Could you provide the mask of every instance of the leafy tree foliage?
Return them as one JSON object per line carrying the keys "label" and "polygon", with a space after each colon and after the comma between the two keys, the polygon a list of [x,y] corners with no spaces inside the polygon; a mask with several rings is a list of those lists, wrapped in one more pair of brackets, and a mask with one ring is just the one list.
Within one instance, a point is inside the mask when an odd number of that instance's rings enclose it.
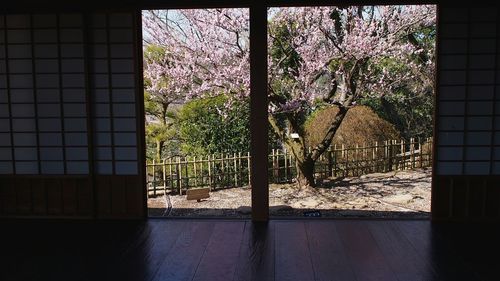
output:
{"label": "leafy tree foliage", "polygon": [[233,103],[231,108],[227,109],[225,105],[227,101],[225,96],[217,96],[197,99],[187,102],[179,112],[178,121],[178,130],[180,137],[182,153],[189,155],[205,155],[218,153],[229,154],[240,152],[247,152],[250,146],[249,142],[250,138],[249,131],[249,105],[248,101],[241,101]]}
{"label": "leafy tree foliage", "polygon": [[[402,62],[387,60],[382,66],[387,68],[393,72],[413,73],[416,79],[411,79],[391,89],[389,94],[384,95],[379,98],[363,98],[360,103],[370,106],[380,116],[393,124],[405,139],[415,137],[426,138],[432,136],[434,100],[435,87],[434,80],[434,68],[423,68],[418,71],[413,67]],[[418,30],[407,39],[420,49],[427,50],[433,50],[436,38],[436,26],[434,25]],[[428,65],[433,63],[428,61],[434,57],[423,52],[419,52],[410,56],[410,62],[419,65]]]}

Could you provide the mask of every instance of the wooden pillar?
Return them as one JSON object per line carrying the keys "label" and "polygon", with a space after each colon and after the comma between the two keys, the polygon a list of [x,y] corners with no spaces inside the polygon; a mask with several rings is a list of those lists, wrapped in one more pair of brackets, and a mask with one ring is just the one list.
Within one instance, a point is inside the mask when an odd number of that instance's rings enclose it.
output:
{"label": "wooden pillar", "polygon": [[250,6],[250,59],[251,71],[250,116],[251,148],[250,146],[251,162],[252,213],[252,221],[268,221],[269,217],[269,213],[268,166],[268,125],[267,75],[267,9],[265,5],[256,1]]}

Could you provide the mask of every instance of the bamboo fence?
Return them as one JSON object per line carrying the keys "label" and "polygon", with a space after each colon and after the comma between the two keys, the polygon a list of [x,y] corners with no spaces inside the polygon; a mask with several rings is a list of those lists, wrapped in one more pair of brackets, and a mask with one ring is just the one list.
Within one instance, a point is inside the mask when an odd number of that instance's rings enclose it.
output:
{"label": "bamboo fence", "polygon": [[[214,189],[248,186],[250,181],[250,170],[251,158],[249,153],[217,154],[206,156],[190,156],[165,159],[146,164],[148,191],[148,196],[162,195],[167,192],[174,192],[182,195],[188,188],[207,187]],[[359,176],[370,173],[396,171],[427,167],[432,164],[432,138],[421,140],[411,138],[409,141],[401,140],[390,140],[370,145],[356,145],[352,146],[334,145],[319,158],[315,166],[315,177],[319,179],[354,176]],[[297,163],[293,155],[286,150],[272,149],[269,158],[269,183],[288,183],[294,181],[297,175]]]}

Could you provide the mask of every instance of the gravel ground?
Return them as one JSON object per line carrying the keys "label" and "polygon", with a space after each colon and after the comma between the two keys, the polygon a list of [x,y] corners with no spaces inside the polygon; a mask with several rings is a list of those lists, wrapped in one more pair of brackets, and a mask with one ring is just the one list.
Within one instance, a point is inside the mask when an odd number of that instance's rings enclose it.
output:
{"label": "gravel ground", "polygon": [[[430,213],[431,169],[417,169],[417,170],[370,174],[359,177],[353,177],[330,179],[323,181],[319,187],[314,189],[299,189],[296,184],[270,184],[270,216],[300,217],[308,216],[334,217],[371,217],[394,218],[427,218]],[[251,192],[249,187],[211,191],[209,198],[200,202],[186,200],[185,195],[159,196],[148,200],[151,216],[194,217],[229,217],[244,218],[250,216]],[[170,200],[171,210],[167,208]]]}

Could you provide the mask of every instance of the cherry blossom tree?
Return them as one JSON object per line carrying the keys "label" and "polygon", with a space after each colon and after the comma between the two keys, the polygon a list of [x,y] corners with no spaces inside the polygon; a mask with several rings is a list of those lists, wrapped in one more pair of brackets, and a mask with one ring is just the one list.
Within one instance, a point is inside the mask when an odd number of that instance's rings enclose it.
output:
{"label": "cherry blossom tree", "polygon": [[[381,97],[409,81],[419,79],[424,83],[433,84],[432,74],[434,67],[434,47],[425,49],[419,44],[420,30],[435,24],[435,10],[433,6],[354,6],[356,7],[282,8],[276,11],[269,29],[269,76],[270,124],[298,160],[299,179],[304,186],[314,186],[314,165],[321,155],[328,149],[336,132],[350,108],[354,107],[364,96]],[[306,145],[304,130],[304,119],[319,106],[326,104],[338,106],[339,110],[330,123],[327,132],[319,144],[310,149]],[[405,65],[409,71],[390,71],[394,62]],[[414,56],[419,54],[426,57],[418,60]],[[296,133],[299,138],[290,138],[291,133]]]}
{"label": "cherry blossom tree", "polygon": [[152,119],[147,126],[148,139],[155,142],[156,157],[162,154],[165,142],[172,138],[172,121],[177,121],[169,117],[169,106],[173,103],[179,103],[200,97],[223,95],[229,96],[228,101],[223,108],[219,109],[220,114],[224,116],[231,115],[229,109],[235,100],[248,98],[249,76],[248,11],[235,9],[212,9],[210,10],[155,10],[143,12],[144,44],[144,72],[146,96],[149,107],[154,109],[157,114],[151,114]]}
{"label": "cherry blossom tree", "polygon": [[166,73],[169,65],[168,54],[163,46],[155,45],[148,45],[144,50],[144,60],[146,69],[145,74],[144,81],[146,88],[144,99],[146,117],[146,139],[148,146],[147,152],[150,152],[154,145],[154,153],[146,153],[147,157],[158,160],[163,158],[165,148],[175,142],[177,136],[175,128],[176,116],[175,112],[171,110],[171,105],[182,99],[182,91],[175,91],[171,76]]}
{"label": "cherry blossom tree", "polygon": [[249,18],[247,9],[197,9],[195,10],[177,10],[173,11],[163,10],[144,11],[143,16],[143,23],[145,30],[145,45],[152,44],[162,46],[167,54],[164,60],[145,65],[145,77],[151,79],[152,82],[148,89],[157,91],[161,96],[170,95],[181,96],[186,99],[191,99],[201,96],[210,96],[224,94],[236,99],[248,96],[250,79],[249,50]]}
{"label": "cherry blossom tree", "polygon": [[[331,144],[334,135],[349,110],[363,98],[369,97],[378,98],[389,94],[397,87],[413,85],[417,88],[423,85],[433,87],[434,55],[434,45],[424,44],[422,29],[435,25],[435,7],[425,6],[373,6],[278,8],[270,10],[268,29],[268,71],[269,121],[272,128],[298,161],[300,186],[314,186],[314,164]],[[188,99],[205,95],[229,95],[229,101],[249,96],[249,27],[248,10],[226,9],[207,10],[179,10],[173,15],[167,12],[149,11],[144,13],[144,25],[149,43],[164,46],[169,54],[167,63],[162,66],[145,66],[145,77],[165,77],[154,81],[169,80],[169,86],[152,83],[150,87],[164,90],[168,93],[180,93]],[[310,150],[306,145],[304,129],[305,120],[316,110],[325,105],[336,106],[340,109],[332,120],[322,141]]]}

